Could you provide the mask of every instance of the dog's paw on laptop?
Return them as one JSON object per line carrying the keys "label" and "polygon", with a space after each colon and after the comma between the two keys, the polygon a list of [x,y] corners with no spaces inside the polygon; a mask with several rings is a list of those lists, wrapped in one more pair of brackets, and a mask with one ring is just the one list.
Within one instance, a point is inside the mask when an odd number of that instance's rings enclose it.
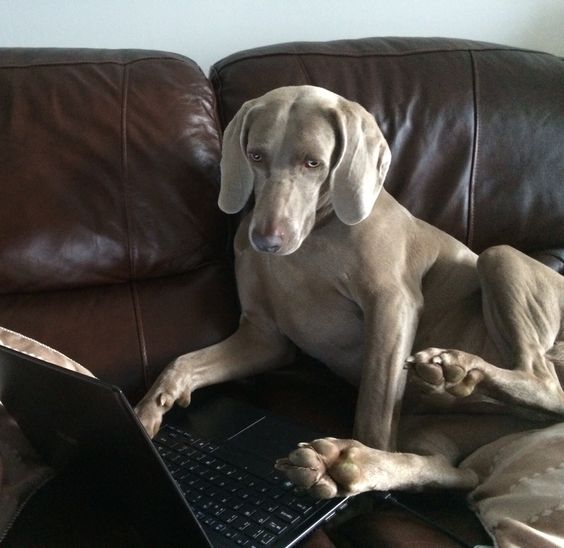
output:
{"label": "dog's paw on laptop", "polygon": [[285,473],[288,478],[299,488],[306,490],[311,496],[324,499],[357,494],[366,490],[366,483],[362,470],[365,453],[369,448],[354,440],[345,440],[333,438],[322,438],[309,443],[302,443],[286,458],[278,459],[275,465],[276,469]]}
{"label": "dog's paw on laptop", "polygon": [[171,409],[175,402],[183,407],[187,407],[190,402],[190,394],[183,393],[176,396],[165,390],[160,388],[157,390],[152,390],[135,406],[134,410],[139,420],[151,438],[156,435],[161,425],[164,414]]}
{"label": "dog's paw on laptop", "polygon": [[138,402],[134,409],[137,416],[150,437],[153,438],[159,430],[164,414],[170,410],[176,402],[183,407],[187,407],[191,401],[191,392],[190,388],[191,384],[185,370],[177,371],[177,367],[182,366],[181,359],[177,359],[171,366],[166,368],[157,379],[153,385],[143,398]]}
{"label": "dog's paw on laptop", "polygon": [[147,432],[150,438],[153,438],[157,433],[160,427],[165,410],[163,407],[158,405],[157,402],[147,402],[145,397],[138,405],[134,407],[134,411],[143,426]]}

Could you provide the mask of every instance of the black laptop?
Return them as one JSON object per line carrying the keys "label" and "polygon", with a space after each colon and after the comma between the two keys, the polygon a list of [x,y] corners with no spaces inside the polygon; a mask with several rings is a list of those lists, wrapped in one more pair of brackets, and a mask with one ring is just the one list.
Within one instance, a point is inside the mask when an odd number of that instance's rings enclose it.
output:
{"label": "black laptop", "polygon": [[274,459],[284,456],[300,442],[315,439],[320,434],[233,399],[196,392],[188,409],[173,408],[166,416],[163,426],[154,440],[150,440],[120,389],[108,383],[73,372],[0,346],[0,400],[44,459],[56,467],[70,461],[89,468],[96,482],[103,486],[108,498],[121,501],[121,508],[150,546],[212,546],[281,547],[291,546],[347,505],[345,498],[321,501],[297,492],[292,484],[273,468]]}

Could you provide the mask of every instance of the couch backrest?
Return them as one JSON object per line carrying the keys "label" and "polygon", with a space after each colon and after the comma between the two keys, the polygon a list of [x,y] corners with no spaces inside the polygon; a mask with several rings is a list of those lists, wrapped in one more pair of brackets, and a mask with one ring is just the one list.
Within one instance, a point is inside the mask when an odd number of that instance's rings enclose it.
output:
{"label": "couch backrest", "polygon": [[20,331],[62,351],[100,375],[121,385],[133,399],[141,394],[163,366],[176,355],[224,338],[235,326],[237,313],[234,286],[229,266],[226,217],[217,210],[220,143],[213,92],[206,78],[192,61],[181,56],[149,51],[6,49],[0,53],[0,325]]}
{"label": "couch backrest", "polygon": [[166,364],[179,354],[220,341],[235,329],[239,315],[230,259],[228,220],[216,207],[219,183],[220,132],[244,101],[281,85],[307,83],[322,86],[363,104],[375,115],[391,145],[394,159],[386,187],[418,216],[439,226],[479,251],[495,243],[509,243],[534,254],[564,273],[564,150],[564,61],[550,55],[457,40],[417,39],[368,39],[317,44],[295,43],[242,52],[217,63],[211,72],[215,91],[192,60],[174,54],[134,50],[0,49],[0,324],[56,348],[104,378],[119,384],[133,400],[138,399]]}
{"label": "couch backrest", "polygon": [[385,187],[417,216],[445,230],[478,252],[494,244],[507,243],[533,254],[564,273],[564,60],[548,54],[462,40],[444,39],[374,38],[320,43],[294,43],[265,47],[237,53],[215,64],[210,74],[217,96],[221,122],[224,127],[244,101],[280,86],[308,84],[324,87],[360,103],[374,115],[390,144],[393,157]]}

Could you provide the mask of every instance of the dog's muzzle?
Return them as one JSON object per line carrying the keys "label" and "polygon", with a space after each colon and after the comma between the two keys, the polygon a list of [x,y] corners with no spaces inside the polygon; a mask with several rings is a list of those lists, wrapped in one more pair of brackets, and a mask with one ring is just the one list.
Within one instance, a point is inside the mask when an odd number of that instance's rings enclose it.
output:
{"label": "dog's muzzle", "polygon": [[266,233],[262,233],[256,229],[254,229],[251,234],[251,244],[259,251],[272,254],[276,254],[281,248],[284,242],[284,232],[276,231]]}

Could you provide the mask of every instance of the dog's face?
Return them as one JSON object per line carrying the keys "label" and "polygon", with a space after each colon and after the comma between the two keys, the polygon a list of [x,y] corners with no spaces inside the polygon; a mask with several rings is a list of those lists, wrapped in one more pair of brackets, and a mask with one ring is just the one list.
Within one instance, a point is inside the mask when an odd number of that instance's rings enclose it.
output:
{"label": "dog's face", "polygon": [[262,252],[288,254],[296,250],[314,226],[322,187],[327,180],[332,166],[336,142],[334,129],[318,104],[299,102],[292,105],[281,103],[272,109],[272,104],[257,106],[250,114],[246,151],[247,161],[252,174],[255,198],[255,205],[249,231],[250,240],[254,248]]}
{"label": "dog's face", "polygon": [[222,177],[219,204],[221,209],[231,214],[241,210],[254,190],[255,204],[249,228],[249,239],[257,251],[280,255],[287,255],[297,250],[316,224],[317,213],[331,204],[340,219],[347,224],[357,224],[370,213],[383,182],[390,160],[389,149],[373,117],[359,105],[348,101],[326,90],[309,86],[278,88],[257,99],[246,102],[226,129],[221,167]]}

